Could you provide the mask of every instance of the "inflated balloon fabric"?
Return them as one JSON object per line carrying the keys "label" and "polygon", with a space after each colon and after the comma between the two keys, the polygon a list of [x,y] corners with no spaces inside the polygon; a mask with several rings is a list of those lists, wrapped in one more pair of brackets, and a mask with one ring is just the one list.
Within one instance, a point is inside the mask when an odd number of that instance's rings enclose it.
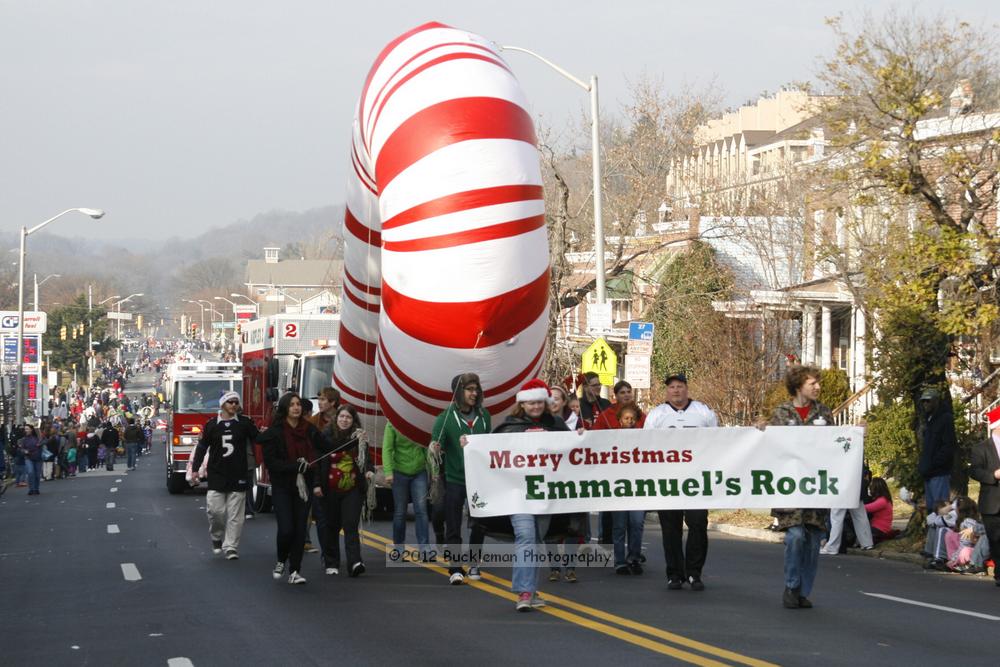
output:
{"label": "inflated balloon fabric", "polygon": [[376,433],[383,417],[407,436],[426,444],[435,417],[452,401],[451,379],[462,372],[478,372],[484,388],[484,406],[496,416],[510,408],[520,385],[540,372],[548,320],[549,260],[541,177],[534,129],[522,91],[511,70],[488,39],[431,22],[405,33],[386,46],[369,72],[355,114],[344,228],[345,253],[341,328],[334,376],[345,401],[356,406]]}

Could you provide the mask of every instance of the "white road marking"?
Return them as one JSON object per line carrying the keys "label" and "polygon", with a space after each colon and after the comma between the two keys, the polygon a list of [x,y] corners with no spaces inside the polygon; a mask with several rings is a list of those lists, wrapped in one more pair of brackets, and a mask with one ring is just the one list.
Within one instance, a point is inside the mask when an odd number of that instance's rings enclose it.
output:
{"label": "white road marking", "polygon": [[108,524],[107,527],[107,533],[110,534],[116,534],[120,533],[119,527],[115,524]]}
{"label": "white road marking", "polygon": [[928,608],[953,613],[994,621],[1000,621],[1000,616],[996,616],[944,606],[904,598],[883,594],[869,593],[862,591],[860,592],[867,596]]}
{"label": "white road marking", "polygon": [[151,633],[147,636],[152,637],[162,637],[163,635],[163,633]]}
{"label": "white road marking", "polygon": [[193,667],[191,660],[185,657],[177,657],[175,658],[168,659],[167,663],[168,667]]}
{"label": "white road marking", "polygon": [[126,581],[136,581],[141,580],[142,577],[134,563],[122,563],[120,565],[124,577]]}
{"label": "white road marking", "polygon": [[71,648],[73,650],[79,650],[80,647],[77,645],[72,645]]}
{"label": "white road marking", "polygon": [[117,487],[112,487],[110,490],[111,493],[115,493],[118,491]]}
{"label": "white road marking", "polygon": [[122,479],[117,479],[116,478],[115,483],[121,483],[122,481]]}
{"label": "white road marking", "polygon": [[112,502],[109,502],[105,504],[107,509],[112,509],[116,508],[116,503]]}

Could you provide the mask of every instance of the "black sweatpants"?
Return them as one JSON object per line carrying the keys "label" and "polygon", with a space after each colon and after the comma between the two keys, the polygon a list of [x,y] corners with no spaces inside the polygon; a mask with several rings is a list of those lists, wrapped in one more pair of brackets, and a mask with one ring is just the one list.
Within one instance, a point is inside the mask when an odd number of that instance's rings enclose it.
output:
{"label": "black sweatpants", "polygon": [[[346,493],[327,492],[321,500],[325,534],[320,538],[324,551],[323,556],[326,567],[340,567],[340,533],[343,529],[347,566],[349,570],[357,563],[362,562],[359,529],[362,501],[361,485],[356,486]],[[318,520],[317,529],[321,528]]]}
{"label": "black sweatpants", "polygon": [[277,524],[276,546],[277,550],[277,562],[289,561],[289,572],[300,572],[303,556],[309,503],[301,499],[295,486],[291,487],[272,485],[272,502]]}
{"label": "black sweatpants", "polygon": [[[708,520],[708,510],[659,510],[658,515],[661,528],[664,551],[666,559],[666,571],[668,579],[686,580],[690,576],[700,578],[707,556],[708,542],[707,528]],[[682,544],[683,536],[683,526],[686,522],[688,533],[686,545]]]}

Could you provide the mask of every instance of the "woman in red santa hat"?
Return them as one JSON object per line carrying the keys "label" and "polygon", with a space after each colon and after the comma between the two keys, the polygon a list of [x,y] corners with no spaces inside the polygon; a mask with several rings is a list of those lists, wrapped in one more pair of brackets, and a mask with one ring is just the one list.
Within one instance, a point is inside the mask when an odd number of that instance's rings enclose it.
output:
{"label": "woman in red santa hat", "polygon": [[[546,383],[539,379],[533,379],[524,384],[516,396],[517,404],[505,421],[494,429],[493,433],[508,433],[550,431],[569,431],[568,427],[561,417],[551,414],[549,407],[552,395]],[[530,564],[513,566],[512,589],[518,596],[516,609],[522,612],[545,606],[545,602],[537,593],[538,568]],[[547,532],[548,517],[526,514],[516,514],[511,516],[517,552],[526,554],[529,546],[543,544],[542,536]]]}

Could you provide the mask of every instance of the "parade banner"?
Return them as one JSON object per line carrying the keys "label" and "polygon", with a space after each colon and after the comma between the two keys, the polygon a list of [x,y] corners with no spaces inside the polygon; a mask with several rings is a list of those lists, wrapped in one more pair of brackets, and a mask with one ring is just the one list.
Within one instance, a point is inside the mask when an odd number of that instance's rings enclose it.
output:
{"label": "parade banner", "polygon": [[854,508],[859,503],[863,453],[863,430],[859,427],[770,426],[764,431],[754,428],[710,428],[654,430],[601,430],[584,432],[538,432],[468,436],[468,444],[464,449],[466,482],[471,514],[476,517],[499,516],[519,513],[550,514],[591,511],[746,508]]}

